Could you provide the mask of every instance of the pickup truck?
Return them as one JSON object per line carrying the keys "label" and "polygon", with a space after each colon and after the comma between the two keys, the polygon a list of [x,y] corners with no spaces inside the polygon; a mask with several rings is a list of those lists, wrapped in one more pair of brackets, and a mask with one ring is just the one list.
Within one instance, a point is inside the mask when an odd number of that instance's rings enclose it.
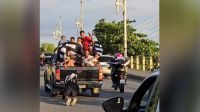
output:
{"label": "pickup truck", "polygon": [[47,68],[44,73],[44,87],[45,91],[50,91],[50,95],[53,96],[60,94],[61,96],[65,91],[65,80],[66,76],[70,75],[73,73],[77,74],[77,83],[79,87],[80,94],[84,91],[88,89],[90,89],[93,97],[98,97],[101,91],[102,79],[99,75],[99,72],[98,67],[93,66],[91,67],[85,66],[73,67],[69,67],[65,68],[64,66],[56,65],[55,63],[54,65],[56,56],[57,51],[56,51],[53,57],[52,64],[49,64]]}

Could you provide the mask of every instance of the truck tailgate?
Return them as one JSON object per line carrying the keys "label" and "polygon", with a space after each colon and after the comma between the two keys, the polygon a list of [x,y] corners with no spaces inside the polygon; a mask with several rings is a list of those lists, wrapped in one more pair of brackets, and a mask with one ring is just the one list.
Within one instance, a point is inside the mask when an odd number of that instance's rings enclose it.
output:
{"label": "truck tailgate", "polygon": [[67,75],[71,75],[73,73],[77,74],[77,81],[95,81],[99,80],[98,67],[72,67],[64,68],[64,67],[60,69],[60,73],[61,77],[60,75],[61,80],[65,80],[65,79]]}

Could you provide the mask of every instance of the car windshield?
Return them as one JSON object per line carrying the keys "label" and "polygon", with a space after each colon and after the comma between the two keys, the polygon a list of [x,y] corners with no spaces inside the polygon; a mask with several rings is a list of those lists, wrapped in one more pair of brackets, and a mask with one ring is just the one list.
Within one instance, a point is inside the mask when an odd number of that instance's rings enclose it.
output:
{"label": "car windshield", "polygon": [[112,59],[114,58],[111,57],[100,57],[99,60],[99,62],[108,62]]}

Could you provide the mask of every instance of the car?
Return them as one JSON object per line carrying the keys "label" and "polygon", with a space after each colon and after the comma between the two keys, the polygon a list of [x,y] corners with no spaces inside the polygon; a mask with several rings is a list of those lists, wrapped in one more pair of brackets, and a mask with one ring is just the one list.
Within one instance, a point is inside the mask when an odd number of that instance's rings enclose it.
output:
{"label": "car", "polygon": [[52,55],[54,54],[50,53],[44,53],[45,58],[44,63],[46,64],[50,64],[52,60]]}
{"label": "car", "polygon": [[143,80],[141,84],[135,92],[132,97],[127,108],[124,108],[124,100],[122,97],[118,97],[112,98],[106,101],[102,104],[102,108],[103,108],[105,112],[159,112],[159,103],[160,99],[159,92],[159,76],[160,72],[158,71],[154,71],[150,76]]}
{"label": "car", "polygon": [[99,57],[99,61],[101,66],[103,70],[103,74],[105,77],[110,76],[111,72],[111,68],[110,70],[108,62],[113,59],[113,56],[109,55],[102,55]]}

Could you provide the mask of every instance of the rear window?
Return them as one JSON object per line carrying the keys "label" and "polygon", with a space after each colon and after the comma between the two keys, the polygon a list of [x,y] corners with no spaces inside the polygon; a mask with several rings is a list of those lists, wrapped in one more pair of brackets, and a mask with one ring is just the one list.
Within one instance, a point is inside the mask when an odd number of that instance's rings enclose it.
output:
{"label": "rear window", "polygon": [[99,62],[108,62],[112,59],[114,58],[112,57],[99,57]]}

